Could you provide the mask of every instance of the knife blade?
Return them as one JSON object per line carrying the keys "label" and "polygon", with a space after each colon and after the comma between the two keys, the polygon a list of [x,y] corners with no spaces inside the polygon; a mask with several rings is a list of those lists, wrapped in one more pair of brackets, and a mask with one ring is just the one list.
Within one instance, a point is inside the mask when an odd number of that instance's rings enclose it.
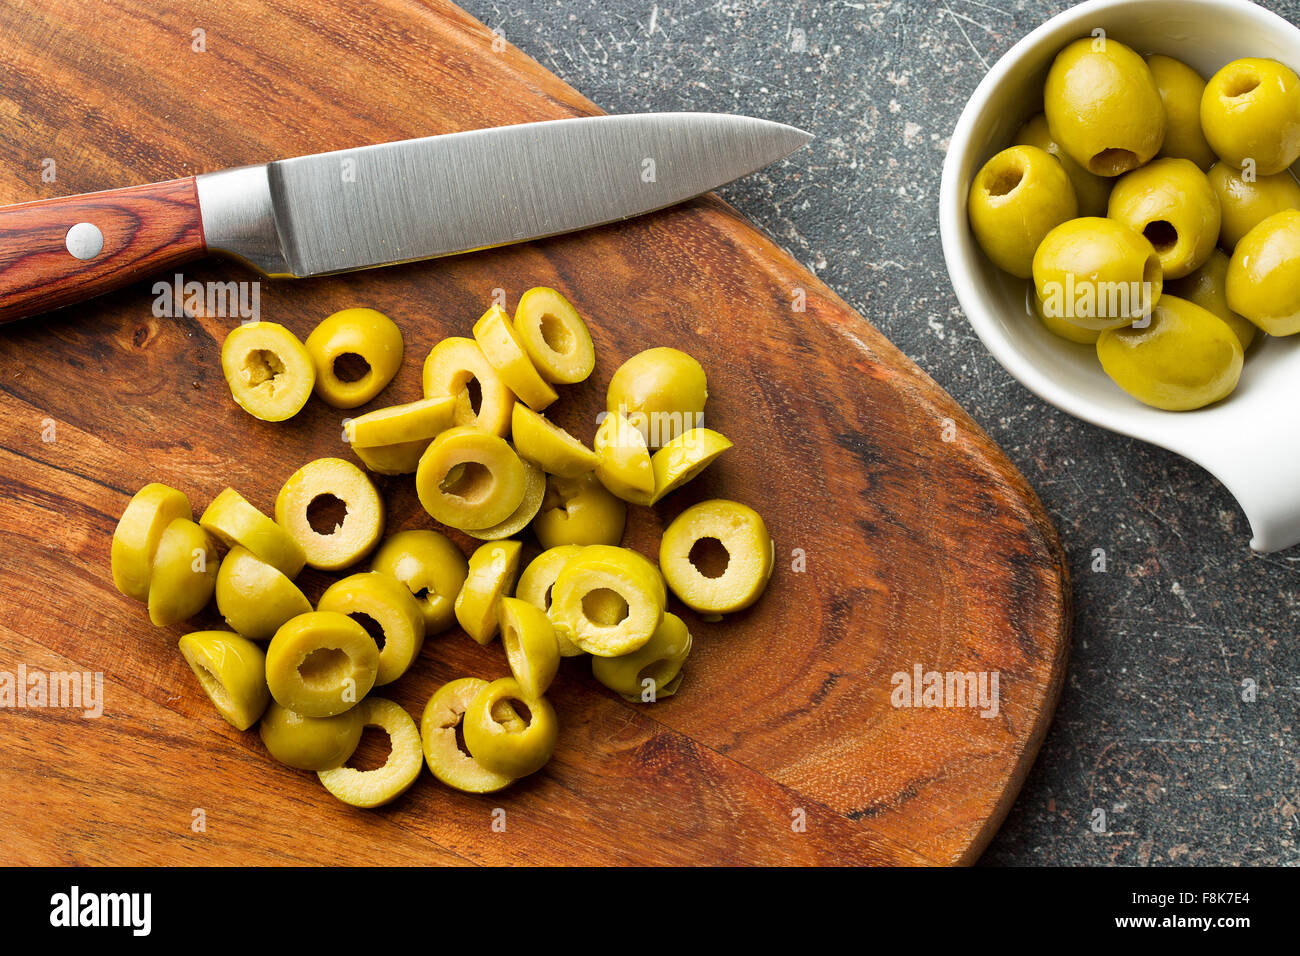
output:
{"label": "knife blade", "polygon": [[0,322],[27,316],[112,290],[151,273],[213,252],[241,259],[270,277],[307,277],[376,267],[478,250],[619,221],[692,198],[781,159],[812,139],[810,134],[785,124],[730,114],[652,113],[577,118],[468,131],[340,150],[203,174],[189,179],[0,207]]}

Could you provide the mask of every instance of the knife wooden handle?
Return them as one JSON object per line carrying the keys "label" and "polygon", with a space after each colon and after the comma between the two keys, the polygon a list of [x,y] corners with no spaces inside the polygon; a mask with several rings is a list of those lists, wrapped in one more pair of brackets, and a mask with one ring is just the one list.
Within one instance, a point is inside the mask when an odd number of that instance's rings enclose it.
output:
{"label": "knife wooden handle", "polygon": [[204,256],[205,246],[195,180],[190,178],[0,207],[0,323],[26,317],[106,293],[160,270]]}

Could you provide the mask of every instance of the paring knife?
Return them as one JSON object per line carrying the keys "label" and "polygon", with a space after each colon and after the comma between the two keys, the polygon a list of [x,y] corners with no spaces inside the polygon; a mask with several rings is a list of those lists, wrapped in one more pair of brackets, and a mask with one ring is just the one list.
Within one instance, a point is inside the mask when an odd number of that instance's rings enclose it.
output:
{"label": "paring knife", "polygon": [[214,252],[237,257],[270,277],[309,277],[455,254],[582,229],[639,215],[694,197],[781,159],[812,138],[798,128],[744,116],[702,113],[653,113],[567,119],[454,133],[317,154],[153,184],[0,207],[0,322],[29,316],[105,293],[157,272]]}

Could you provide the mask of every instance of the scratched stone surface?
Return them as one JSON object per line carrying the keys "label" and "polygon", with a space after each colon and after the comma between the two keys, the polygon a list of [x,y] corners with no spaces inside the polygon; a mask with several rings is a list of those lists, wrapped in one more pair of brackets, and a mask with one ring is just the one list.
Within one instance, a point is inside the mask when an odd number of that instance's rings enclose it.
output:
{"label": "scratched stone surface", "polygon": [[[1068,5],[1037,0],[901,0],[662,2],[644,0],[460,0],[465,8],[611,112],[694,110],[740,112],[795,124],[816,133],[814,144],[782,164],[722,190],[722,195],[773,235],[944,386],[1006,450],[1039,493],[1061,534],[1075,579],[1076,625],[1067,682],[1055,722],[1019,799],[983,859],[991,864],[1300,864],[1300,762],[1294,737],[1300,718],[1300,549],[1264,557],[1248,551],[1249,525],[1218,481],[1179,457],[1077,421],[1038,400],[1003,371],[974,335],[957,304],[943,262],[936,218],[941,167],[949,135],[967,98],[990,65],[1025,33]],[[1294,22],[1300,21],[1300,0],[1268,5]],[[1096,548],[1105,552],[1105,570],[1094,569]]]}

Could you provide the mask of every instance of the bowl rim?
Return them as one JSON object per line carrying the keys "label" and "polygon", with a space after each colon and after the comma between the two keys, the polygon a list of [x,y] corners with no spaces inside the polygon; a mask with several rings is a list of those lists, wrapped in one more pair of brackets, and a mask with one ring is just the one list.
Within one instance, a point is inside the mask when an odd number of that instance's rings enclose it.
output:
{"label": "bowl rim", "polygon": [[[1140,416],[1113,412],[1065,386],[1037,364],[1028,360],[1016,346],[1014,335],[1006,333],[985,295],[977,288],[972,267],[962,248],[960,237],[969,231],[965,197],[959,195],[961,171],[975,140],[976,120],[1007,76],[1026,56],[1038,51],[1050,37],[1082,24],[1094,23],[1113,11],[1170,2],[1166,0],[1089,0],[1048,18],[1014,44],[987,72],[968,99],[951,134],[942,169],[939,200],[940,237],[947,271],[963,314],[990,353],[1007,372],[1039,398],[1081,420],[1164,447],[1209,466],[1160,431],[1140,426]],[[1261,29],[1289,31],[1300,47],[1300,29],[1281,16],[1247,0],[1180,0],[1180,7],[1232,11],[1258,19]]]}

